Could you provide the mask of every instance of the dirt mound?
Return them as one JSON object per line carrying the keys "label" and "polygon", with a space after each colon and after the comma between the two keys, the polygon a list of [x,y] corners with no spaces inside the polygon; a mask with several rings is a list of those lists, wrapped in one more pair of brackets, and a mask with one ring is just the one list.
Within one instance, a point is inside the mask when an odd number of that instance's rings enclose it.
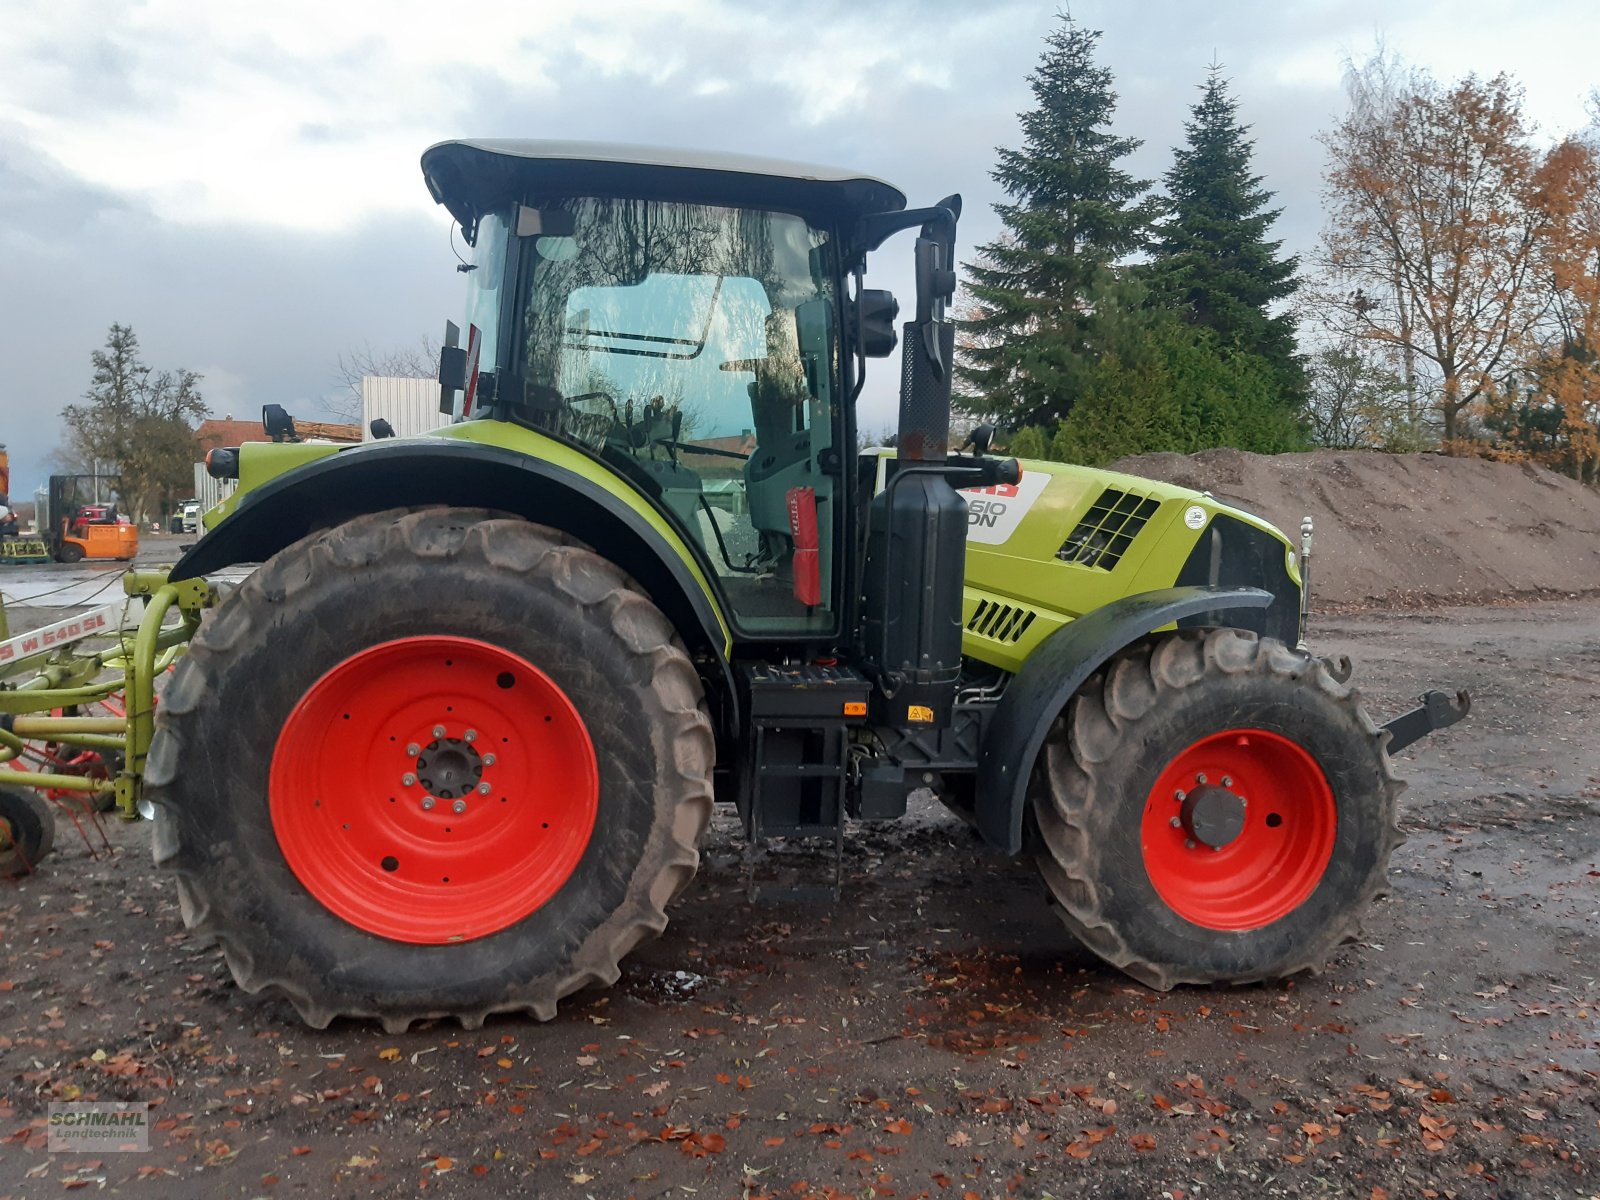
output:
{"label": "dirt mound", "polygon": [[1431,604],[1544,593],[1573,593],[1600,590],[1600,493],[1540,467],[1424,454],[1402,455],[1331,451],[1265,456],[1230,450],[1211,450],[1192,455],[1158,454],[1121,459],[1112,469],[1202,490],[1271,521],[1296,541],[1303,516],[1310,515],[1316,525],[1311,587],[1314,604]]}

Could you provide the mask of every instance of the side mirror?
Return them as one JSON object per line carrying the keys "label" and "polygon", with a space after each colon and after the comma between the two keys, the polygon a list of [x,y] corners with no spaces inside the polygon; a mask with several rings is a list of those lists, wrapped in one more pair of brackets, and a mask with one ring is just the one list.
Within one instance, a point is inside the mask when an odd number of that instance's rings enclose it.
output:
{"label": "side mirror", "polygon": [[438,381],[443,389],[462,390],[467,386],[467,351],[465,347],[448,345],[441,348],[438,371]]}
{"label": "side mirror", "polygon": [[899,313],[899,303],[890,291],[878,289],[862,289],[855,300],[860,337],[860,352],[867,357],[887,357],[893,354],[897,344],[898,337],[895,323]]}

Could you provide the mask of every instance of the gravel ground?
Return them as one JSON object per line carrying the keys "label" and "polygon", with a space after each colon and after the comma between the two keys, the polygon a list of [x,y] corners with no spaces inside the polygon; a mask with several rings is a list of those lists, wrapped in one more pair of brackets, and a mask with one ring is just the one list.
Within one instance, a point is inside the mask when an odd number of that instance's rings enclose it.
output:
{"label": "gravel ground", "polygon": [[[552,1024],[501,1018],[472,1033],[438,1022],[397,1037],[358,1023],[307,1031],[286,1005],[241,994],[214,952],[184,933],[172,885],[150,866],[148,826],[113,823],[95,854],[63,822],[56,853],[36,876],[0,886],[0,1197],[54,1196],[71,1189],[182,1197],[360,1196],[1043,1197],[1589,1197],[1600,1193],[1600,760],[1592,714],[1600,694],[1600,602],[1577,601],[1324,618],[1315,632],[1319,651],[1351,653],[1370,709],[1383,720],[1428,686],[1471,687],[1473,716],[1401,755],[1405,843],[1393,863],[1393,893],[1324,974],[1270,986],[1156,994],[1097,964],[1053,920],[1029,865],[997,857],[931,803],[900,824],[851,828],[841,904],[807,907],[747,901],[750,873],[808,864],[749,858],[730,820],[718,817],[699,882],[677,905],[667,934],[632,957],[617,987],[572,998]],[[44,1106],[60,1099],[148,1100],[154,1124],[149,1153],[72,1156],[45,1152]]]}

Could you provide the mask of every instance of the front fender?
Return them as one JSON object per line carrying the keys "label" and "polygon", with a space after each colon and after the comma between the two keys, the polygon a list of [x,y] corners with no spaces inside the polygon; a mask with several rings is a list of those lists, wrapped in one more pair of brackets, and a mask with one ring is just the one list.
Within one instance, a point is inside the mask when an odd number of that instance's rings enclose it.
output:
{"label": "front fender", "polygon": [[1020,852],[1027,785],[1035,760],[1053,723],[1084,682],[1118,652],[1161,627],[1201,613],[1225,616],[1228,611],[1263,609],[1273,602],[1272,594],[1261,589],[1190,586],[1134,594],[1096,609],[1051,634],[1027,659],[1002,695],[985,735],[978,763],[975,818],[978,830],[987,842],[1013,856]]}
{"label": "front fender", "polygon": [[681,538],[643,499],[624,491],[628,486],[596,466],[593,477],[531,455],[483,443],[439,438],[380,441],[334,453],[272,479],[245,494],[237,508],[200,539],[178,562],[169,576],[174,582],[214,572],[235,564],[260,562],[311,533],[365,513],[433,505],[492,508],[563,530],[622,567],[644,588],[693,652],[706,649],[725,662],[730,643],[727,626],[697,565]]}

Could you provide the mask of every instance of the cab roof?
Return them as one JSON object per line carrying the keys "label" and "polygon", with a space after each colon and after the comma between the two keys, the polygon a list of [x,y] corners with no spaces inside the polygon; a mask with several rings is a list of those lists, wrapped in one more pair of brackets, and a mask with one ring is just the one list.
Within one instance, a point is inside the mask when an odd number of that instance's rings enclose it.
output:
{"label": "cab roof", "polygon": [[607,143],[543,140],[464,139],[438,143],[424,152],[420,164],[430,192],[473,235],[479,215],[526,196],[609,195],[791,210],[822,217],[853,219],[869,213],[904,210],[907,198],[900,190],[879,179],[836,168],[722,152]]}

